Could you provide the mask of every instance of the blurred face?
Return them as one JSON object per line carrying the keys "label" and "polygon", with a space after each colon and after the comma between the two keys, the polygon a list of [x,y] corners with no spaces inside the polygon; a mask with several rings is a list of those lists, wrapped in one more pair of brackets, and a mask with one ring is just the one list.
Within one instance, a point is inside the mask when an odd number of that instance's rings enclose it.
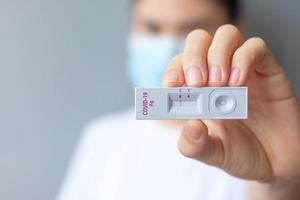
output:
{"label": "blurred face", "polygon": [[190,31],[201,28],[213,33],[221,25],[229,22],[227,10],[223,6],[223,5],[215,0],[137,0],[133,7],[132,24],[131,35],[165,35],[177,37],[185,37]]}
{"label": "blurred face", "polygon": [[185,36],[193,30],[201,28],[213,34],[219,26],[229,22],[227,10],[216,0],[136,0],[133,6],[130,37],[128,41],[127,56],[127,72],[129,80],[133,86],[148,87],[159,87],[165,69],[172,58],[183,50]]}

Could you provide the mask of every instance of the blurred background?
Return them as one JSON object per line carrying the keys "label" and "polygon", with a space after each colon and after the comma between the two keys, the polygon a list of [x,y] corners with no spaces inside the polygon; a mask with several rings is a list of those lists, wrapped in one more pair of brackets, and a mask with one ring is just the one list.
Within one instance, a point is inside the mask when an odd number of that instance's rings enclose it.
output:
{"label": "blurred background", "polygon": [[[126,81],[125,70],[125,45],[128,17],[128,0],[87,0],[83,1],[75,0],[0,0],[0,200],[49,200],[54,199],[60,187],[73,151],[83,128],[92,119],[133,106],[133,90]],[[300,0],[252,0],[244,2],[244,17],[247,27],[247,36],[259,36],[265,38],[288,73],[299,98],[300,96]]]}

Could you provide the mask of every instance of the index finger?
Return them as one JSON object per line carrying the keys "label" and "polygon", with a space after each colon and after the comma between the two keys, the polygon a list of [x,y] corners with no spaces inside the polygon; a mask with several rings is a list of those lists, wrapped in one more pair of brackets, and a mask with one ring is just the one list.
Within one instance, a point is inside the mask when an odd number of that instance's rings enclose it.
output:
{"label": "index finger", "polygon": [[184,74],[182,68],[182,55],[180,54],[176,56],[170,61],[170,62],[164,74],[162,82],[162,86],[167,87],[178,87],[183,86],[185,81],[184,78]]}
{"label": "index finger", "polygon": [[199,30],[192,31],[187,37],[183,55],[183,67],[185,75],[186,82],[188,86],[203,86],[207,84],[208,74],[207,56],[209,47],[210,47],[212,40],[212,38],[210,34],[204,30],[198,29]]}

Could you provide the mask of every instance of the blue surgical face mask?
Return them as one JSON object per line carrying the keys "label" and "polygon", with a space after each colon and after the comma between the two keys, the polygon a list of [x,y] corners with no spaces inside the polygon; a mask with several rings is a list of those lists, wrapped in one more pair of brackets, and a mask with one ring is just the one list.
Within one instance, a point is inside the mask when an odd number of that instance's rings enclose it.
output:
{"label": "blue surgical face mask", "polygon": [[127,47],[127,72],[129,80],[134,87],[157,87],[161,85],[161,82],[164,72],[172,58],[183,50],[183,45],[184,43],[182,39],[175,38],[164,36],[154,37],[156,36],[134,36],[129,39]]}

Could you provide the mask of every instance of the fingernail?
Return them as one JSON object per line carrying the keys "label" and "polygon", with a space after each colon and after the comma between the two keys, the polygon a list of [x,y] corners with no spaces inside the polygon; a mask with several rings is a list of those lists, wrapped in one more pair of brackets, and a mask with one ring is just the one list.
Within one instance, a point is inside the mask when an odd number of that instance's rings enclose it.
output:
{"label": "fingernail", "polygon": [[221,69],[218,67],[212,67],[211,69],[210,67],[209,74],[209,82],[213,83],[218,82],[222,81],[221,80]]}
{"label": "fingernail", "polygon": [[189,137],[187,138],[189,138],[194,141],[196,141],[200,140],[201,136],[201,132],[198,132],[200,131],[189,127],[185,127],[184,133]]}
{"label": "fingernail", "polygon": [[179,77],[178,78],[178,73],[175,71],[171,71],[167,73],[165,79],[167,82],[174,82],[178,81]]}
{"label": "fingernail", "polygon": [[240,77],[240,69],[236,68],[233,68],[233,69],[230,76],[229,84],[232,85],[237,85],[239,81]]}
{"label": "fingernail", "polygon": [[202,79],[202,77],[201,70],[197,67],[190,67],[188,70],[187,76],[188,80],[188,83],[191,84],[199,83]]}

